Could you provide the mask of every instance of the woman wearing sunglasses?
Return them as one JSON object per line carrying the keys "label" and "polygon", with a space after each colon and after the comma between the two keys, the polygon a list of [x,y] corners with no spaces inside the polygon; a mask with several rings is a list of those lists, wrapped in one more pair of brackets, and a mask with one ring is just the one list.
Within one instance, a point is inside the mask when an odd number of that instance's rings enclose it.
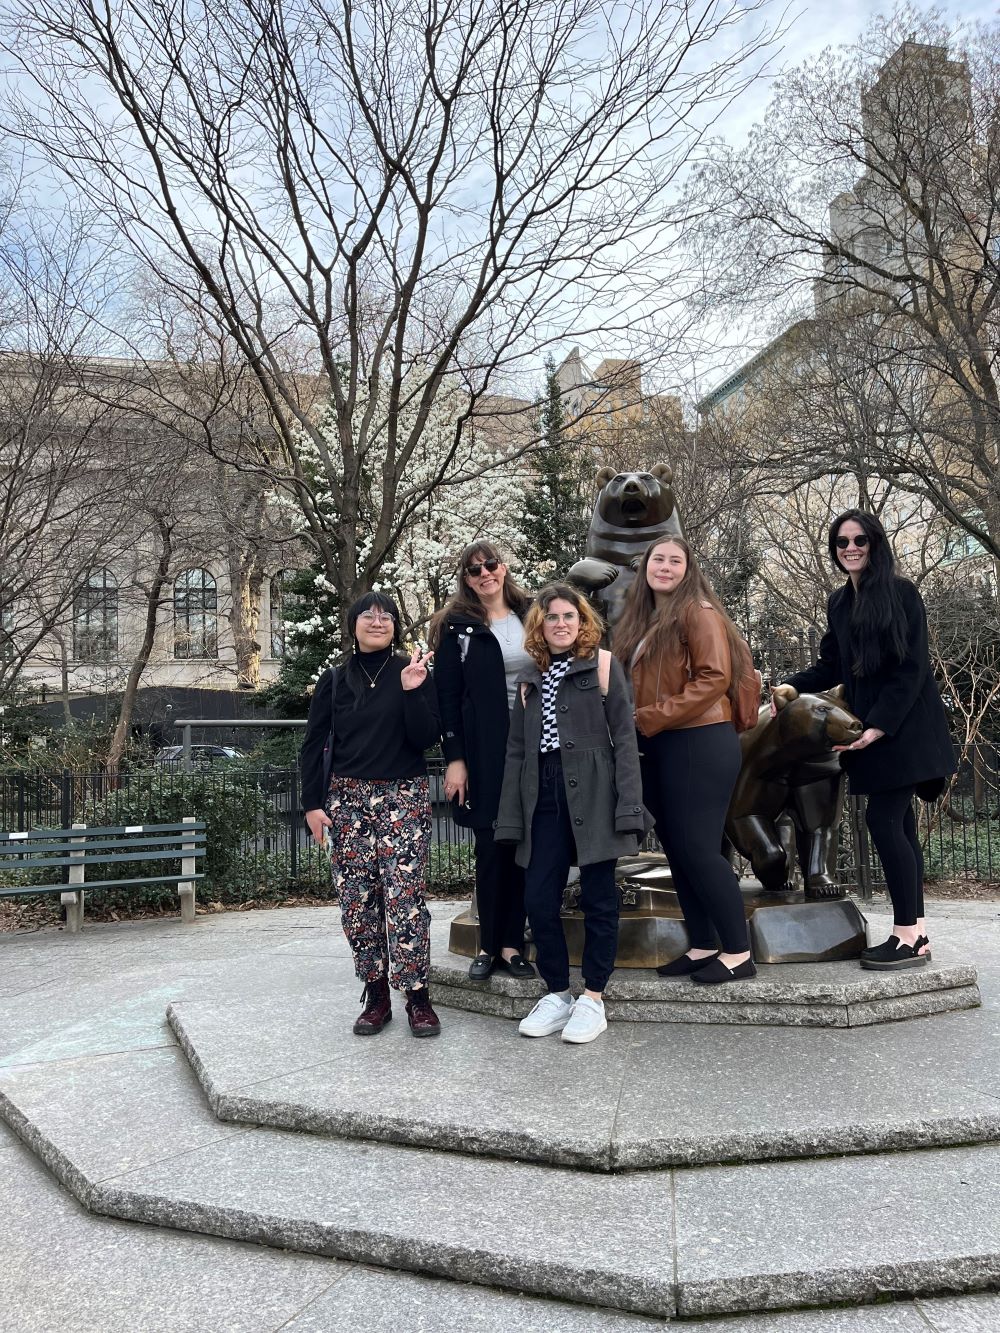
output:
{"label": "woman wearing sunglasses", "polygon": [[848,580],[828,598],[828,624],[815,665],[793,675],[772,691],[777,697],[794,698],[798,692],[817,692],[843,683],[848,706],[865,726],[860,739],[841,749],[852,793],[867,795],[867,825],[884,870],[895,918],[889,940],[862,953],[861,967],[876,971],[924,966],[931,958],[924,918],[922,856],[913,809],[914,793],[930,801],[939,796],[956,765],[946,716],[930,665],[925,607],[914,584],[896,575],[894,559],[882,524],[872,514],[850,509],[834,520],[828,534],[829,555],[833,564]]}
{"label": "woman wearing sunglasses", "polygon": [[330,838],[334,880],[357,975],[364,983],[364,1008],[352,1029],[359,1035],[376,1035],[391,1018],[390,986],[405,993],[408,1021],[414,1037],[436,1036],[441,1029],[428,990],[430,917],[423,897],[431,831],[431,814],[424,751],[438,742],[440,723],[433,684],[427,673],[432,655],[415,650],[409,659],[400,654],[399,612],[390,598],[374,591],[359,598],[348,611],[347,624],[355,644],[346,665],[323,672],[313,693],[300,760],[303,802],[308,826],[316,844]]}
{"label": "woman wearing sunglasses", "polygon": [[443,787],[455,822],[474,831],[476,891],[479,922],[479,951],[468,972],[473,980],[485,980],[497,966],[517,977],[535,976],[534,968],[522,957],[525,921],[523,872],[515,863],[513,848],[495,843],[493,828],[500,796],[510,717],[518,674],[532,663],[524,649],[523,621],[531,599],[514,581],[495,546],[482,539],[465,548],[460,558],[457,590],[433,621],[429,638],[436,655],[435,682],[441,711],[444,755],[447,765]]}
{"label": "woman wearing sunglasses", "polygon": [[[542,588],[525,621],[525,643],[532,660],[521,681],[515,702],[495,837],[517,844],[517,860],[526,870],[526,901],[540,972],[548,990],[518,1027],[522,1036],[541,1037],[560,1032],[567,1043],[590,1043],[608,1027],[602,996],[614,966],[618,935],[618,896],[615,878],[616,858],[635,853],[646,827],[631,699],[622,668],[606,650],[599,650],[602,626],[580,591],[564,583]],[[584,915],[583,992],[575,1001],[570,989],[568,950],[560,914],[568,873],[574,863],[580,867],[580,905]]]}

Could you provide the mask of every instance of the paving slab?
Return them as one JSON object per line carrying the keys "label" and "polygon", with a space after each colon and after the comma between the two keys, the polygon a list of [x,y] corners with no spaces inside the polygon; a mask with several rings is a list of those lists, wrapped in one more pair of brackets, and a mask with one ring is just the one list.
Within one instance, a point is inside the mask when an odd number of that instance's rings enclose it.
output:
{"label": "paving slab", "polygon": [[975,1296],[923,1301],[917,1303],[930,1329],[937,1333],[996,1333],[1000,1326],[1000,1296],[992,1293]]}
{"label": "paving slab", "polygon": [[876,1301],[888,1295],[976,1291],[1000,1283],[1000,1145],[887,1155],[675,1171],[678,1313],[685,1316]]}
{"label": "paving slab", "polygon": [[179,1051],[164,1050],[21,1067],[0,1074],[0,1112],[30,1147],[92,1211],[119,1218],[259,1243],[659,1316],[673,1313],[673,1250],[670,1176],[666,1172],[626,1178],[392,1146],[348,1142],[265,1129],[235,1131],[212,1116]]}

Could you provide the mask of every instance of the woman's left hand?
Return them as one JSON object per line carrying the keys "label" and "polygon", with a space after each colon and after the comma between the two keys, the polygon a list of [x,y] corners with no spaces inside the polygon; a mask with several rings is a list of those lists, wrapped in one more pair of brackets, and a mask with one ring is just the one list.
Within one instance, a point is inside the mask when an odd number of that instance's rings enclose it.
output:
{"label": "woman's left hand", "polygon": [[418,646],[413,652],[409,664],[402,670],[400,678],[403,690],[412,690],[420,687],[427,678],[429,665],[434,655],[432,651],[424,654]]}
{"label": "woman's left hand", "polygon": [[866,728],[859,739],[850,745],[844,746],[836,746],[832,747],[835,752],[854,751],[865,749],[871,744],[884,736],[884,732],[876,728]]}

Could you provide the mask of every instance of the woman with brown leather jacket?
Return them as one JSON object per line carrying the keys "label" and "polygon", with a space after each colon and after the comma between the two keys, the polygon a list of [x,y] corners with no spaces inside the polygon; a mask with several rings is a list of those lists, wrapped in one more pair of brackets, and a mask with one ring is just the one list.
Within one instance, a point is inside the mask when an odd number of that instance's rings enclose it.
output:
{"label": "woman with brown leather jacket", "polygon": [[691,976],[697,983],[714,984],[755,975],[739,882],[722,849],[725,817],[742,759],[731,706],[739,683],[733,676],[733,663],[738,663],[739,634],[699,568],[686,541],[671,537],[654,542],[643,555],[614,636],[615,654],[631,674],[642,767],[643,801],[655,820],[656,833],[667,856],[689,939],[688,953],[657,969],[662,976]]}

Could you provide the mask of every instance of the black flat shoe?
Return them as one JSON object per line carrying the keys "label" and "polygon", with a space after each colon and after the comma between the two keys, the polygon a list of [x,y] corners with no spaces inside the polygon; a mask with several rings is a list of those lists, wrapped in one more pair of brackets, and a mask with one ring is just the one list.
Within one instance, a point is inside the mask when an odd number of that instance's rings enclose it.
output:
{"label": "black flat shoe", "polygon": [[748,959],[734,968],[729,968],[716,958],[709,962],[708,966],[702,968],[691,975],[691,981],[700,984],[719,984],[736,980],[751,978],[756,975],[757,970],[752,959]]}
{"label": "black flat shoe", "polygon": [[519,954],[515,954],[512,958],[506,959],[501,956],[496,960],[496,967],[507,972],[515,978],[534,978],[537,974],[533,965],[527,961]]}
{"label": "black flat shoe", "polygon": [[670,977],[677,977],[691,975],[713,961],[718,955],[718,951],[714,954],[708,955],[702,958],[695,959],[684,954],[665,964],[657,967],[656,971],[659,976]]}
{"label": "black flat shoe", "polygon": [[470,979],[478,981],[486,980],[494,970],[495,962],[493,957],[482,953],[474,959],[469,968],[468,975]]}
{"label": "black flat shoe", "polygon": [[891,936],[884,944],[868,950],[861,956],[860,965],[864,970],[900,970],[925,966],[929,960],[928,955],[917,952],[922,942],[922,936],[913,947],[900,942],[897,937]]}

